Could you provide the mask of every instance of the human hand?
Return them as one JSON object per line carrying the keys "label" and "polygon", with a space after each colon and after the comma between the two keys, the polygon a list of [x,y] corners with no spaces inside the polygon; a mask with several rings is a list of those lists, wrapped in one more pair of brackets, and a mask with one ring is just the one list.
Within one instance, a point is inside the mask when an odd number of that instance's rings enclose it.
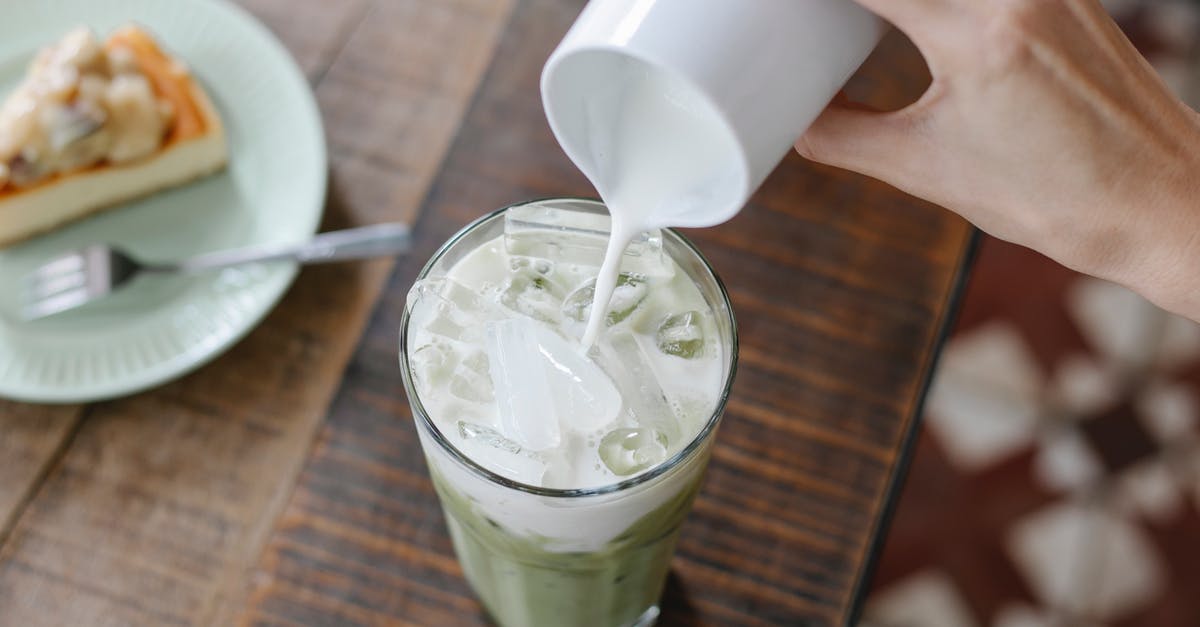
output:
{"label": "human hand", "polygon": [[1072,268],[1127,285],[1168,309],[1200,321],[1200,294],[1195,277],[1200,273],[1200,115],[1175,98],[1095,0],[856,0],[905,32],[923,53],[934,80],[919,101],[896,112],[874,112],[840,102],[830,106],[797,144],[797,151],[809,158],[872,176],[953,210],[996,237],[1029,246]]}

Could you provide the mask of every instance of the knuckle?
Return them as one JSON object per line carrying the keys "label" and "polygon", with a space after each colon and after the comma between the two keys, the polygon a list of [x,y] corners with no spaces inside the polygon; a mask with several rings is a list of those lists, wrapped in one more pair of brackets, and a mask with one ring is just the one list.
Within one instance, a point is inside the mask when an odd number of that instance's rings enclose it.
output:
{"label": "knuckle", "polygon": [[1003,0],[993,4],[988,16],[985,35],[981,40],[986,62],[992,69],[1006,71],[1025,64],[1032,56],[1032,45],[1046,18],[1046,11],[1055,0]]}
{"label": "knuckle", "polygon": [[1010,24],[1019,27],[1029,27],[1039,22],[1046,10],[1052,7],[1058,0],[1000,0],[992,3],[994,14]]}

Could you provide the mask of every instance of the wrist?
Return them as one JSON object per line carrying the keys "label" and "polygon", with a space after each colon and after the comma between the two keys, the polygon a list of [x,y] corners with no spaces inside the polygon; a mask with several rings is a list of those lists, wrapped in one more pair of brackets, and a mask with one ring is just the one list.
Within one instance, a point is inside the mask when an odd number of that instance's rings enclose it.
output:
{"label": "wrist", "polygon": [[1098,171],[1089,186],[1074,190],[1075,208],[1057,215],[1072,216],[1072,223],[1060,223],[1040,230],[1042,249],[1072,269],[1126,286],[1167,310],[1200,322],[1200,150],[1200,115],[1176,101],[1173,114],[1160,117],[1164,125],[1155,136],[1143,137],[1137,144],[1114,147],[1113,155],[1126,155],[1124,159],[1109,161],[1107,169]]}
{"label": "wrist", "polygon": [[[1181,315],[1195,321],[1200,321],[1200,220],[1194,218],[1189,224],[1180,224],[1180,231],[1170,234],[1157,249],[1149,254],[1143,266],[1141,275],[1124,284],[1140,293],[1153,303],[1173,313]],[[1195,212],[1200,219],[1200,205]]]}
{"label": "wrist", "polygon": [[1108,269],[1109,278],[1138,292],[1157,305],[1172,312],[1200,322],[1200,160],[1187,160],[1194,163],[1188,170],[1155,181],[1138,202],[1126,208],[1128,217],[1119,269],[1115,265]]}

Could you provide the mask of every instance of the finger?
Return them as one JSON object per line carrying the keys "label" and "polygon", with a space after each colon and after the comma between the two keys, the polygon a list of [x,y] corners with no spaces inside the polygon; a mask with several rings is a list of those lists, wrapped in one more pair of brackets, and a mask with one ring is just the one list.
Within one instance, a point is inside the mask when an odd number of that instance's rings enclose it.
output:
{"label": "finger", "polygon": [[885,180],[890,180],[900,173],[897,164],[912,163],[924,142],[917,129],[920,125],[916,118],[918,111],[912,108],[893,112],[878,112],[857,104],[846,104],[835,101],[818,118],[796,144],[795,148],[802,156],[815,161],[864,173]]}
{"label": "finger", "polygon": [[834,106],[854,110],[877,113],[881,112],[881,110],[868,104],[854,101],[850,99],[845,89],[841,89],[833,97],[829,106]]}
{"label": "finger", "polygon": [[949,0],[853,0],[859,4],[907,33],[922,23],[936,18],[948,8]]}
{"label": "finger", "polygon": [[930,54],[935,54],[949,35],[962,31],[963,27],[962,18],[964,14],[979,9],[970,5],[980,0],[853,0],[863,7],[874,13],[902,32],[911,39],[931,63]]}

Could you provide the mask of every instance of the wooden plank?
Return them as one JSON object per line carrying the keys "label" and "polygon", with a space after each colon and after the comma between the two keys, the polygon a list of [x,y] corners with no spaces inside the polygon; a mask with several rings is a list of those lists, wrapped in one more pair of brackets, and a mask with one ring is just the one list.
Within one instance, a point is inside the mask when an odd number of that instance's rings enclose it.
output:
{"label": "wooden plank", "polygon": [[509,0],[461,0],[430,2],[417,0],[385,0],[376,4],[366,15],[350,44],[340,55],[316,92],[326,119],[333,170],[332,200],[342,207],[344,222],[357,223],[390,220],[412,222],[460,121],[468,102],[489,62],[492,49],[512,4]]}
{"label": "wooden plank", "polygon": [[294,56],[299,66],[312,83],[316,84],[329,68],[372,4],[371,0],[340,0],[336,2],[281,0],[237,0],[239,4],[269,27]]}
{"label": "wooden plank", "polygon": [[[60,406],[39,406],[0,402],[0,503],[0,544],[6,539],[24,504],[36,493],[40,481],[45,478],[56,457],[64,451],[69,437],[78,425],[84,410],[82,405]],[[242,0],[244,7],[267,23],[290,51],[311,80],[323,75],[346,40],[352,27],[360,21],[368,4],[367,0],[357,0],[333,3],[309,1],[299,5],[291,0]]]}
{"label": "wooden plank", "polygon": [[[388,261],[305,270],[282,303],[261,326],[230,352],[189,377],[140,396],[96,405],[28,503],[0,551],[0,624],[229,624],[228,608],[239,606],[249,572],[293,482],[371,308],[392,266]],[[320,79],[317,89],[329,137],[333,174],[324,226],[334,228],[386,219],[411,220],[432,179],[487,62],[508,9],[489,2],[432,3],[416,0],[380,2],[360,14],[342,50],[335,50],[343,25],[326,23],[334,4],[310,0],[311,12],[293,2],[284,34],[311,75]],[[281,2],[253,0],[254,9],[266,17],[287,14]]]}
{"label": "wooden plank", "polygon": [[[743,361],[704,487],[683,533],[660,625],[838,625],[853,616],[856,587],[868,568],[895,480],[906,456],[907,443],[968,247],[970,228],[955,216],[865,177],[808,164],[794,155],[775,173],[745,211],[725,226],[689,232],[726,280],[739,318]],[[406,292],[423,262],[451,233],[489,209],[535,196],[589,194],[587,183],[564,157],[544,124],[537,87],[540,65],[581,6],[571,0],[522,0],[421,216],[418,249],[399,264],[372,318],[298,484],[260,563],[258,586],[241,620],[246,624],[488,624],[460,575],[427,474],[397,370],[397,332]],[[898,106],[919,93],[928,79],[918,56],[903,38],[892,35],[851,90],[880,106]]]}
{"label": "wooden plank", "polygon": [[70,436],[74,433],[80,421],[82,408],[78,405],[43,407],[0,400],[0,545],[9,536],[20,512],[33,496],[56,459],[62,454]]}

